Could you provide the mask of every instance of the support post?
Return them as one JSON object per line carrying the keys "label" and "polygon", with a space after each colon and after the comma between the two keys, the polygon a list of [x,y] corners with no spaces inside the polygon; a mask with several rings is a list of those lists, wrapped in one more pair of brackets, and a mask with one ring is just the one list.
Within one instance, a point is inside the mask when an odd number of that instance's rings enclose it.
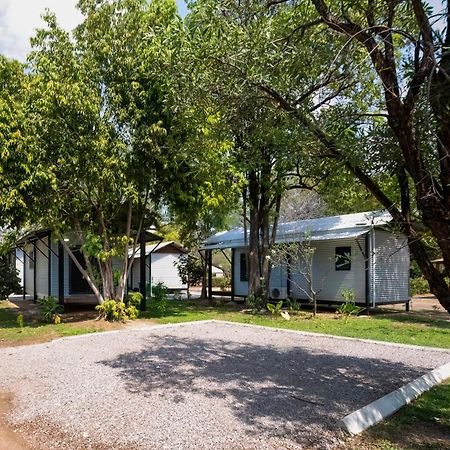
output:
{"label": "support post", "polygon": [[27,257],[26,253],[23,248],[22,252],[23,266],[23,300],[27,299],[26,298],[26,273]]}
{"label": "support post", "polygon": [[291,294],[291,270],[292,258],[290,254],[288,254],[287,257],[286,278],[287,277],[286,281],[287,297],[289,298]]}
{"label": "support post", "polygon": [[141,307],[141,311],[146,311],[146,271],[145,238],[145,234],[141,232],[140,237],[140,292],[142,296]]}
{"label": "support post", "polygon": [[371,276],[370,272],[371,264],[370,266],[371,249],[370,242],[371,244],[370,237],[370,233],[365,234],[365,293],[365,298],[366,314],[370,316],[370,295],[371,291],[370,286]]}
{"label": "support post", "polygon": [[231,301],[234,301],[235,299],[235,254],[235,250],[233,247],[231,250]]}
{"label": "support post", "polygon": [[207,263],[208,267],[208,299],[211,303],[212,301],[212,250],[209,250],[208,253]]}
{"label": "support post", "polygon": [[63,246],[60,241],[58,244],[58,299],[59,305],[63,306],[65,301],[64,296],[64,251]]}
{"label": "support post", "polygon": [[405,311],[408,312],[410,311],[410,301],[407,301],[405,304]]}
{"label": "support post", "polygon": [[51,232],[49,231],[47,235],[48,245],[48,296],[52,296],[52,273],[51,275],[52,267],[52,262],[51,257],[52,259],[51,242]]}
{"label": "support post", "polygon": [[34,241],[33,244],[33,257],[34,261],[33,266],[33,300],[36,304],[37,298],[37,258],[36,245],[36,241]]}

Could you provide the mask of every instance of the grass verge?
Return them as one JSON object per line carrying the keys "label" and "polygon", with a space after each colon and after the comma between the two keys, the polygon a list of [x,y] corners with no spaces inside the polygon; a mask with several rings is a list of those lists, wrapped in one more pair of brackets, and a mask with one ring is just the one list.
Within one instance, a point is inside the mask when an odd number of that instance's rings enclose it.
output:
{"label": "grass verge", "polygon": [[240,311],[231,311],[227,308],[190,305],[185,302],[171,302],[163,314],[148,312],[144,313],[143,317],[151,318],[160,323],[174,323],[212,319],[267,326],[271,327],[321,333],[340,336],[369,339],[390,342],[444,348],[450,348],[450,322],[421,316],[417,314],[406,314],[399,312],[384,314],[377,313],[369,317],[363,316],[351,319],[347,321],[337,318],[334,314],[326,313],[320,313],[315,319],[309,312],[303,312],[297,315],[291,315],[291,320],[287,321],[281,317],[262,314],[255,315]]}
{"label": "grass verge", "polygon": [[368,430],[359,436],[350,439],[343,445],[342,450],[441,450],[450,450],[450,379],[446,382],[433,388],[407,407],[403,408],[391,418]]}

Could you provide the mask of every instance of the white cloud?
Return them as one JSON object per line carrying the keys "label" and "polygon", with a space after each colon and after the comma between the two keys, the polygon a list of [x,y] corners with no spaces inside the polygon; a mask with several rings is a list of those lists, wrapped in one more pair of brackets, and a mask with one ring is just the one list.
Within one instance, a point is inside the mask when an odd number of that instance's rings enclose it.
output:
{"label": "white cloud", "polygon": [[[82,15],[76,8],[77,0],[0,0],[0,54],[10,58],[14,58],[24,62],[27,54],[30,50],[30,38],[35,35],[35,30],[43,25],[43,21],[41,17],[46,8],[55,13],[59,24],[68,31],[72,30],[82,21]],[[177,0],[181,16],[183,16],[187,13],[186,5],[184,0]]]}
{"label": "white cloud", "polygon": [[82,16],[75,6],[77,0],[0,0],[0,53],[7,57],[14,58],[24,61],[30,49],[30,38],[35,34],[35,30],[43,25],[43,21],[41,17],[46,8],[55,13],[59,23],[64,29],[71,30],[81,21]]}

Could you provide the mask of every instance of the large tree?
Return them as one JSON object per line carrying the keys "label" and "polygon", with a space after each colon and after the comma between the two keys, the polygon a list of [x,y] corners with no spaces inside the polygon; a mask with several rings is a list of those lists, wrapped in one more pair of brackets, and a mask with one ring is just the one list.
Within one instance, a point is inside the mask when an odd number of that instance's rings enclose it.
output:
{"label": "large tree", "polygon": [[[219,119],[213,131],[218,139],[225,139],[230,142],[229,155],[237,172],[245,179],[242,200],[244,215],[244,233],[248,241],[249,293],[256,297],[267,298],[270,275],[270,251],[275,241],[282,196],[287,190],[295,188],[310,188],[327,173],[321,159],[312,161],[310,148],[311,136],[302,132],[296,125],[296,121],[282,111],[275,110],[265,94],[261,93],[260,86],[265,80],[276,79],[282,83],[296,81],[297,108],[304,108],[312,104],[314,95],[322,88],[332,84],[339,84],[343,81],[342,73],[333,73],[317,86],[317,81],[329,60],[323,55],[323,66],[308,63],[316,53],[314,41],[321,41],[321,36],[304,38],[312,45],[306,46],[297,41],[286,44],[285,35],[295,31],[293,18],[298,17],[307,20],[315,11],[309,7],[285,10],[285,14],[276,16],[267,13],[266,3],[261,1],[238,2],[230,0],[219,1],[204,0],[193,3],[191,13],[187,18],[187,37],[183,43],[184,53],[179,72],[180,84],[180,103],[215,117]],[[304,60],[299,62],[295,68],[284,62],[291,59],[292,52],[301,49]],[[332,45],[328,50],[330,58],[333,51]]]}
{"label": "large tree", "polygon": [[[71,36],[59,27],[55,15],[46,14],[46,28],[39,31],[33,41],[33,50],[28,59],[29,84],[23,102],[24,136],[21,143],[28,151],[17,165],[21,168],[20,174],[29,184],[20,187],[21,198],[30,214],[27,222],[51,228],[82,273],[101,303],[105,299],[122,300],[133,257],[129,259],[129,246],[135,244],[140,231],[154,222],[160,205],[164,200],[164,192],[173,177],[167,174],[176,171],[176,147],[171,139],[174,121],[165,104],[164,79],[158,72],[157,61],[166,36],[179,20],[174,1],[156,0],[149,5],[146,1],[134,0],[99,1],[81,0],[78,6],[86,18]],[[82,267],[74,254],[71,244],[80,245],[85,258],[87,269]],[[122,265],[118,279],[113,268],[113,258],[122,258]],[[38,175],[45,180],[40,185],[31,181]],[[4,158],[1,163],[7,167],[12,158]],[[13,219],[13,208],[7,218]]]}

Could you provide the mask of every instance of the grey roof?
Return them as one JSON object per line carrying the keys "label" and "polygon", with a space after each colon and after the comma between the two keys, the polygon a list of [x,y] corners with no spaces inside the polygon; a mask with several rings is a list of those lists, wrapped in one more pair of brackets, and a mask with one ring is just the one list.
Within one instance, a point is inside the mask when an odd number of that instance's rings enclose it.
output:
{"label": "grey roof", "polygon": [[[369,232],[372,227],[381,227],[386,225],[392,221],[392,216],[386,211],[371,211],[366,212],[304,220],[278,224],[276,243],[301,241],[306,239],[311,240],[325,240],[356,237]],[[236,228],[232,230],[218,233],[204,241],[203,249],[213,249],[242,247],[245,245],[243,228]]]}
{"label": "grey roof", "polygon": [[[146,257],[148,254],[156,252],[170,245],[174,246],[175,247],[179,250],[179,253],[183,253],[184,254],[189,252],[185,249],[179,244],[174,241],[168,241],[164,242],[161,242],[156,244],[146,245],[145,250]],[[140,258],[140,249],[138,245],[135,250],[135,254],[135,258]],[[130,257],[133,254],[134,250],[130,248],[129,253]]]}

